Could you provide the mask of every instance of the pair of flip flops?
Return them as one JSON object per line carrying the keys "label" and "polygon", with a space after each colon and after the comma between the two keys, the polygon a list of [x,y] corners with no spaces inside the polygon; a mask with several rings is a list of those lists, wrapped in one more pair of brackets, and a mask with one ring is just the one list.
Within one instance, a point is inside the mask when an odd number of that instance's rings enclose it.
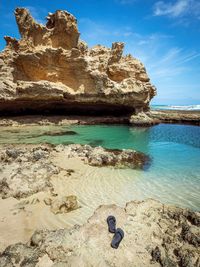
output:
{"label": "pair of flip flops", "polygon": [[110,233],[114,233],[114,235],[111,243],[111,247],[117,249],[124,236],[124,233],[122,229],[121,228],[117,228],[116,230],[116,220],[114,216],[108,216],[107,220],[108,228],[108,229]]}

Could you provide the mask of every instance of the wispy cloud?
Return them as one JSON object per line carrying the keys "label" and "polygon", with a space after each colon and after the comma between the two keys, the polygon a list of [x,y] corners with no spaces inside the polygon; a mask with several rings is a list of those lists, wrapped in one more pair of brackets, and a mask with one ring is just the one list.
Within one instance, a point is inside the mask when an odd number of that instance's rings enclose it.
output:
{"label": "wispy cloud", "polygon": [[170,47],[167,49],[161,46],[154,45],[154,52],[149,45],[145,43],[146,49],[141,49],[145,47],[144,46],[139,49],[135,51],[138,56],[143,59],[143,61],[147,68],[150,74],[150,76],[155,82],[160,81],[165,82],[170,80],[173,81],[175,77],[179,78],[185,75],[194,71],[193,68],[195,67],[191,63],[200,58],[200,51],[196,51],[191,49],[189,50],[179,47]]}
{"label": "wispy cloud", "polygon": [[172,2],[164,1],[159,1],[154,4],[153,8],[153,12],[154,16],[166,16],[175,18],[188,16],[192,15],[194,19],[195,18],[199,19],[200,13],[200,4],[199,0],[177,0]]}
{"label": "wispy cloud", "polygon": [[122,41],[130,38],[136,35],[137,35],[132,29],[131,27],[127,26],[117,27],[117,28],[111,25],[106,25],[102,23],[99,23],[94,21],[89,18],[80,18],[78,24],[79,22],[79,29],[81,33],[81,38],[86,39],[84,40],[89,41],[89,45],[92,46],[96,44],[100,43],[104,45],[111,45],[111,43],[117,40]]}
{"label": "wispy cloud", "polygon": [[188,0],[179,0],[173,3],[170,2],[166,3],[162,1],[156,2],[154,6],[154,15],[157,16],[170,15],[168,16],[176,17],[182,15],[187,12],[187,11],[189,7],[190,1]]}
{"label": "wispy cloud", "polygon": [[[197,62],[199,61],[200,55],[199,51],[189,50],[182,48],[176,47],[172,47],[167,50],[161,54],[159,50],[157,53],[147,58],[145,65],[147,68],[150,77],[152,81],[157,87],[157,95],[154,100],[155,103],[168,103],[166,104],[175,103],[195,103],[195,101],[199,102],[199,83],[200,81],[198,71],[199,71]],[[192,95],[194,99],[189,99]]]}
{"label": "wispy cloud", "polygon": [[25,6],[24,8],[28,9],[30,12],[33,18],[39,23],[44,24],[45,22],[45,16],[47,16],[48,12],[46,8],[36,7],[38,8],[31,6]]}
{"label": "wispy cloud", "polygon": [[[30,12],[33,18],[39,23],[44,24],[45,22],[45,17],[47,16],[48,12],[49,11],[45,8],[37,7],[38,8],[31,6],[24,6],[24,8],[28,9]],[[14,10],[12,11],[4,12],[3,17],[5,21],[9,21],[9,23],[3,22],[4,28],[7,24],[8,27],[13,27],[12,23],[13,24],[15,24],[15,19]]]}
{"label": "wispy cloud", "polygon": [[120,4],[124,5],[128,4],[132,4],[138,0],[115,0]]}
{"label": "wispy cloud", "polygon": [[165,40],[175,38],[171,35],[159,33],[154,33],[146,36],[138,35],[138,37],[139,39],[137,43],[139,46],[148,45],[151,43],[154,45],[154,43],[160,40]]}
{"label": "wispy cloud", "polygon": [[[199,85],[200,81],[199,72],[200,49],[188,48],[181,46],[174,46],[175,38],[170,35],[165,35],[161,33],[154,33],[150,35],[135,35],[130,38],[126,46],[126,52],[141,60],[145,66],[153,84],[157,87],[157,96],[154,100],[155,103],[168,103],[175,102],[180,100],[180,103],[186,101],[191,95],[195,96],[199,101]],[[181,100],[182,97],[184,101]]]}

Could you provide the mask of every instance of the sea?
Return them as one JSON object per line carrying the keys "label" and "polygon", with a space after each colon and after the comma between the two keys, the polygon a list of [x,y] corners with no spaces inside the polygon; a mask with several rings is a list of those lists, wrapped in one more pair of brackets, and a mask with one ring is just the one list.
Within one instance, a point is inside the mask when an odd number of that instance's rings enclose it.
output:
{"label": "sea", "polygon": [[151,109],[156,110],[181,110],[185,111],[183,110],[194,111],[200,111],[200,105],[151,105]]}

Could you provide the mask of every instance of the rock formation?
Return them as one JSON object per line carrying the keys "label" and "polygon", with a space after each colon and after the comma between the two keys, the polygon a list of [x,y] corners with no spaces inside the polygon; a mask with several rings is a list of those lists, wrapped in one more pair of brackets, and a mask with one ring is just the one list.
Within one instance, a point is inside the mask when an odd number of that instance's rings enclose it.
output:
{"label": "rock formation", "polygon": [[98,45],[92,48],[88,48],[87,44],[79,39],[80,34],[77,27],[77,21],[74,16],[65,11],[58,10],[54,14],[50,13],[47,17],[47,22],[45,26],[38,23],[34,20],[28,10],[23,8],[17,8],[15,12],[16,20],[21,36],[20,40],[7,36],[5,37],[6,47],[0,55],[0,110],[1,114],[10,114],[23,113],[21,114],[46,112],[57,113],[83,114],[102,115],[109,114],[121,116],[125,114],[129,116],[141,112],[145,112],[149,110],[149,103],[156,92],[155,88],[151,83],[144,66],[140,61],[130,55],[123,56],[123,52],[124,44],[117,42],[112,44],[112,48],[108,48]]}
{"label": "rock formation", "polygon": [[84,160],[85,163],[91,166],[102,167],[107,166],[111,166],[117,168],[124,168],[141,169],[146,170],[150,165],[151,160],[149,156],[144,154],[144,153],[129,149],[125,149],[121,150],[117,149],[107,149],[100,146],[96,147],[92,147],[89,145],[72,144],[67,146],[59,145],[56,148],[57,152],[63,153],[67,158],[80,157]]}
{"label": "rock formation", "polygon": [[[19,243],[8,246],[0,255],[0,267],[28,266],[35,267],[42,267],[46,266],[53,267],[84,266],[102,266],[131,267],[135,266],[154,267],[196,267],[200,266],[200,214],[183,209],[168,206],[150,199],[142,202],[133,201],[126,204],[125,209],[114,205],[100,206],[86,224],[82,226],[77,225],[70,229],[61,229],[52,231],[46,230],[36,231],[30,240],[27,244]],[[117,225],[124,230],[125,235],[118,249],[113,249],[110,245],[113,235],[108,232],[106,218],[111,214],[117,218]]]}
{"label": "rock formation", "polygon": [[0,168],[1,172],[0,179],[0,197],[5,198],[13,197],[18,199],[26,197],[39,192],[51,189],[52,185],[50,181],[51,176],[59,173],[59,169],[51,163],[50,158],[49,159],[51,149],[47,146],[39,146],[28,149],[24,148],[17,148],[13,147],[5,148],[0,148]]}
{"label": "rock formation", "polygon": [[174,110],[152,110],[150,115],[154,121],[157,120],[158,120],[163,123],[180,123],[184,124],[199,125],[200,127],[200,111],[192,111]]}
{"label": "rock formation", "polygon": [[56,197],[44,199],[45,204],[50,206],[51,210],[54,214],[65,213],[72,211],[79,208],[78,204],[77,197],[73,195],[68,196]]}

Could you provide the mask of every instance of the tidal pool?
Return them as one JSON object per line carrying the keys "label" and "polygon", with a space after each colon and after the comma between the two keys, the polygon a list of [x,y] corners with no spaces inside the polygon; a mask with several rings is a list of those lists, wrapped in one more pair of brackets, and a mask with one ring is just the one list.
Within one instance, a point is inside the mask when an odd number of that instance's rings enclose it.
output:
{"label": "tidal pool", "polygon": [[195,126],[168,124],[161,124],[150,128],[140,128],[123,125],[93,125],[81,126],[77,125],[73,126],[34,126],[12,127],[1,127],[0,134],[0,144],[25,143],[35,143],[70,144],[70,143],[89,144],[93,146],[101,146],[109,148],[117,148],[121,149],[126,148],[135,149],[143,152],[151,156],[152,160],[152,164],[148,170],[133,170],[129,169],[123,170],[119,170],[108,168],[102,168],[101,173],[95,168],[86,171],[84,179],[79,179],[78,184],[74,183],[69,193],[75,193],[83,203],[88,203],[88,208],[102,204],[114,203],[122,205],[131,200],[140,200],[146,198],[153,198],[165,203],[169,203],[178,206],[191,208],[195,210],[200,210],[200,127]]}

